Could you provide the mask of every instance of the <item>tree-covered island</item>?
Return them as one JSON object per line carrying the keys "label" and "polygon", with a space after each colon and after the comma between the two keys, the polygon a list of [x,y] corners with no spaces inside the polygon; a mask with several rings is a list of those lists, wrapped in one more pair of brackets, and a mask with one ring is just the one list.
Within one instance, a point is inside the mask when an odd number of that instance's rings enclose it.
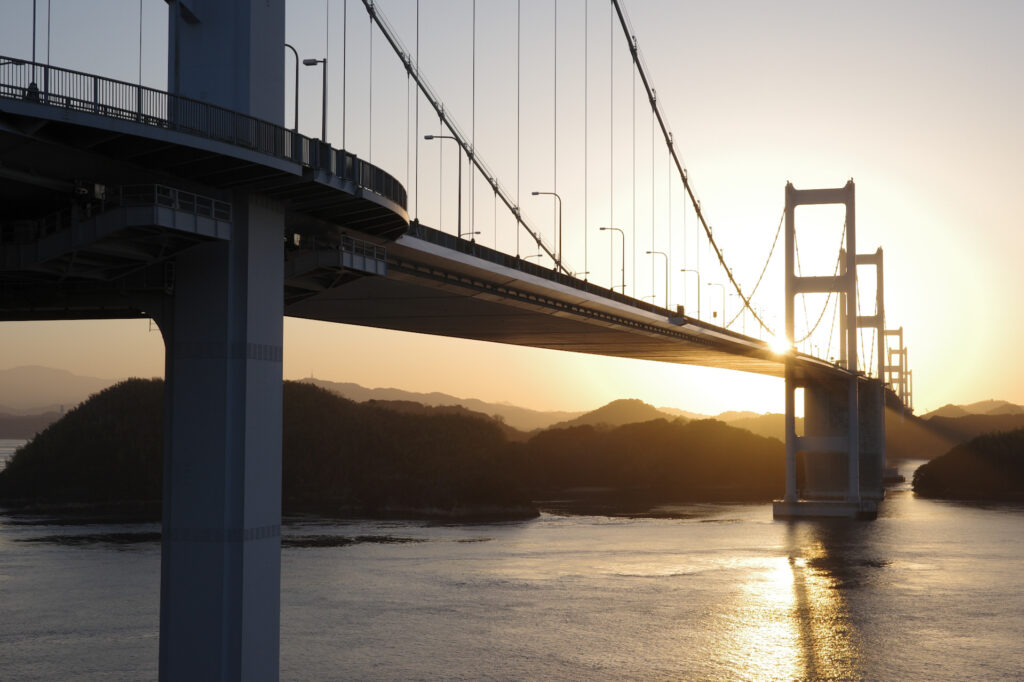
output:
{"label": "tree-covered island", "polygon": [[[508,427],[483,414],[445,408],[390,409],[386,404],[356,403],[306,383],[285,382],[283,398],[283,512],[345,516],[487,519],[529,518],[538,514],[538,500],[559,500],[558,509],[572,511],[572,500],[581,500],[581,511],[599,496],[603,512],[635,513],[663,504],[709,501],[765,502],[779,496],[783,488],[783,444],[713,420],[694,421],[659,419],[616,427],[584,425],[510,437]],[[0,502],[6,506],[69,507],[80,505],[141,509],[158,516],[162,485],[163,381],[130,379],[97,393],[37,435],[14,455],[0,475]]]}

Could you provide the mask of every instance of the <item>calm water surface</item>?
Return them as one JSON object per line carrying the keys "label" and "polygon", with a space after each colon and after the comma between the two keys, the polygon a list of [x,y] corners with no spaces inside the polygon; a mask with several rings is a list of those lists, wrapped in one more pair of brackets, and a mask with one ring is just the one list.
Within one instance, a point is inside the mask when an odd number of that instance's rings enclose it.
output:
{"label": "calm water surface", "polygon": [[21,447],[26,441],[21,439],[0,439],[0,469],[1,471],[17,448]]}
{"label": "calm water surface", "polygon": [[[451,526],[409,522],[300,522],[287,525],[284,535],[363,539],[344,546],[286,548],[283,554],[281,673],[288,680],[389,679],[1004,679],[1024,677],[1024,508],[983,507],[919,500],[905,490],[891,493],[877,522],[772,522],[770,505],[680,507],[684,520],[546,516],[531,522]],[[0,515],[0,680],[154,679],[158,644],[159,544],[149,536],[157,526],[46,525]]]}

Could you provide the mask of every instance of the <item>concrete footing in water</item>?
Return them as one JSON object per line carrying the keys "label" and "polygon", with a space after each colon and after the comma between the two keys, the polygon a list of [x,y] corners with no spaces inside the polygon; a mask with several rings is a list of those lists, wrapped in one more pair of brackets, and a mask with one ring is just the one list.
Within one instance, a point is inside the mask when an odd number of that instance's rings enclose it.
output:
{"label": "concrete footing in water", "polygon": [[773,515],[775,519],[826,518],[844,518],[862,520],[873,520],[877,518],[877,500],[863,499],[858,502],[854,502],[842,500],[801,500],[795,501],[777,500],[773,502]]}

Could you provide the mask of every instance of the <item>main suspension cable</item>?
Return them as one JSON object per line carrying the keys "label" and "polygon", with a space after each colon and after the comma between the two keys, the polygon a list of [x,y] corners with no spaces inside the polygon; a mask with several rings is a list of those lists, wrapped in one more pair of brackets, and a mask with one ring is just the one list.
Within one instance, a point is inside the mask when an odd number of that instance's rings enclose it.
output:
{"label": "main suspension cable", "polygon": [[[767,258],[759,276],[750,294],[750,299],[752,300],[758,289],[763,279],[772,257],[780,235],[785,216],[785,208],[780,217],[779,223]],[[729,322],[726,326],[731,326],[740,316],[745,311],[742,307],[739,312]]]}
{"label": "main suspension cable", "polygon": [[[802,276],[802,272],[799,248],[797,235],[794,231],[793,241],[794,241],[795,256],[797,268],[797,275],[798,277]],[[801,294],[801,298],[805,319],[805,329],[810,326],[806,302],[806,294]]]}
{"label": "main suspension cable", "polygon": [[709,225],[689,181],[687,172],[677,151],[652,87],[632,30],[618,0],[610,0],[618,16],[620,25],[629,43],[633,61],[646,90],[652,109],[659,124],[666,145],[697,217],[719,262],[733,287],[742,300],[745,307],[764,330],[773,333],[754,309],[751,307],[749,297],[743,293],[731,270],[726,264],[721,250],[715,240]]}
{"label": "main suspension cable", "polygon": [[833,334],[835,330],[835,322],[838,311],[839,306],[839,302],[838,297],[833,308],[833,316],[830,328],[829,340],[828,345],[826,349],[826,357],[830,357],[831,346],[832,342]]}

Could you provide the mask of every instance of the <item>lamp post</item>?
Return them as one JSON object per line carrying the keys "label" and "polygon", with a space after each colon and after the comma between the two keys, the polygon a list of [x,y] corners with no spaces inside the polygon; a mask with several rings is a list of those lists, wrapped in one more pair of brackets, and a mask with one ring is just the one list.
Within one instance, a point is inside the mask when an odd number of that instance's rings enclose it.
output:
{"label": "lamp post", "polygon": [[322,105],[322,132],[321,141],[326,143],[327,119],[327,58],[320,59],[308,58],[301,62],[307,66],[316,66],[322,63],[323,67]]}
{"label": "lamp post", "polygon": [[646,255],[660,255],[664,257],[665,261],[665,308],[669,309],[669,303],[668,299],[669,289],[668,281],[669,279],[668,256],[665,252],[655,251],[646,251]]}
{"label": "lamp post", "polygon": [[[459,150],[458,177],[458,196],[457,194],[458,216],[457,220],[458,228],[458,235],[461,240],[463,234],[462,229],[462,212],[461,207],[462,185],[462,147],[457,138],[449,135],[429,135],[424,135],[424,140],[445,139],[452,140],[458,143]],[[477,234],[477,231],[471,234]]]}
{"label": "lamp post", "polygon": [[708,283],[708,286],[717,286],[721,288],[722,292],[722,314],[723,318],[722,322],[723,329],[725,324],[725,306],[726,294],[724,285],[717,283]]}
{"label": "lamp post", "polygon": [[[740,314],[741,324],[741,332],[746,335],[745,326],[746,314],[747,310],[741,303],[741,310]],[[739,295],[735,293],[729,293],[729,298],[738,297]]]}
{"label": "lamp post", "polygon": [[[624,275],[625,253],[625,237],[622,229],[613,227],[600,227],[599,231],[611,231],[618,232],[622,240],[622,247],[621,251],[622,255],[622,261],[621,272],[622,282],[621,286],[623,295],[625,292],[625,279]],[[611,289],[614,290],[614,284]]]}
{"label": "lamp post", "polygon": [[688,272],[696,274],[697,278],[698,287],[697,291],[698,297],[698,306],[697,310],[698,312],[697,319],[700,320],[701,318],[701,301],[700,278],[700,274],[698,270],[684,268],[679,271],[684,273]]}
{"label": "lamp post", "polygon": [[291,45],[285,42],[284,46],[292,51],[295,57],[295,67],[294,120],[293,130],[297,133],[298,122],[299,100],[299,70],[300,60],[296,49]]}
{"label": "lamp post", "polygon": [[545,195],[553,196],[557,199],[558,205],[558,233],[557,242],[558,246],[557,251],[557,269],[562,270],[561,260],[562,262],[562,200],[560,196],[557,192],[539,191],[533,191],[532,196]]}

